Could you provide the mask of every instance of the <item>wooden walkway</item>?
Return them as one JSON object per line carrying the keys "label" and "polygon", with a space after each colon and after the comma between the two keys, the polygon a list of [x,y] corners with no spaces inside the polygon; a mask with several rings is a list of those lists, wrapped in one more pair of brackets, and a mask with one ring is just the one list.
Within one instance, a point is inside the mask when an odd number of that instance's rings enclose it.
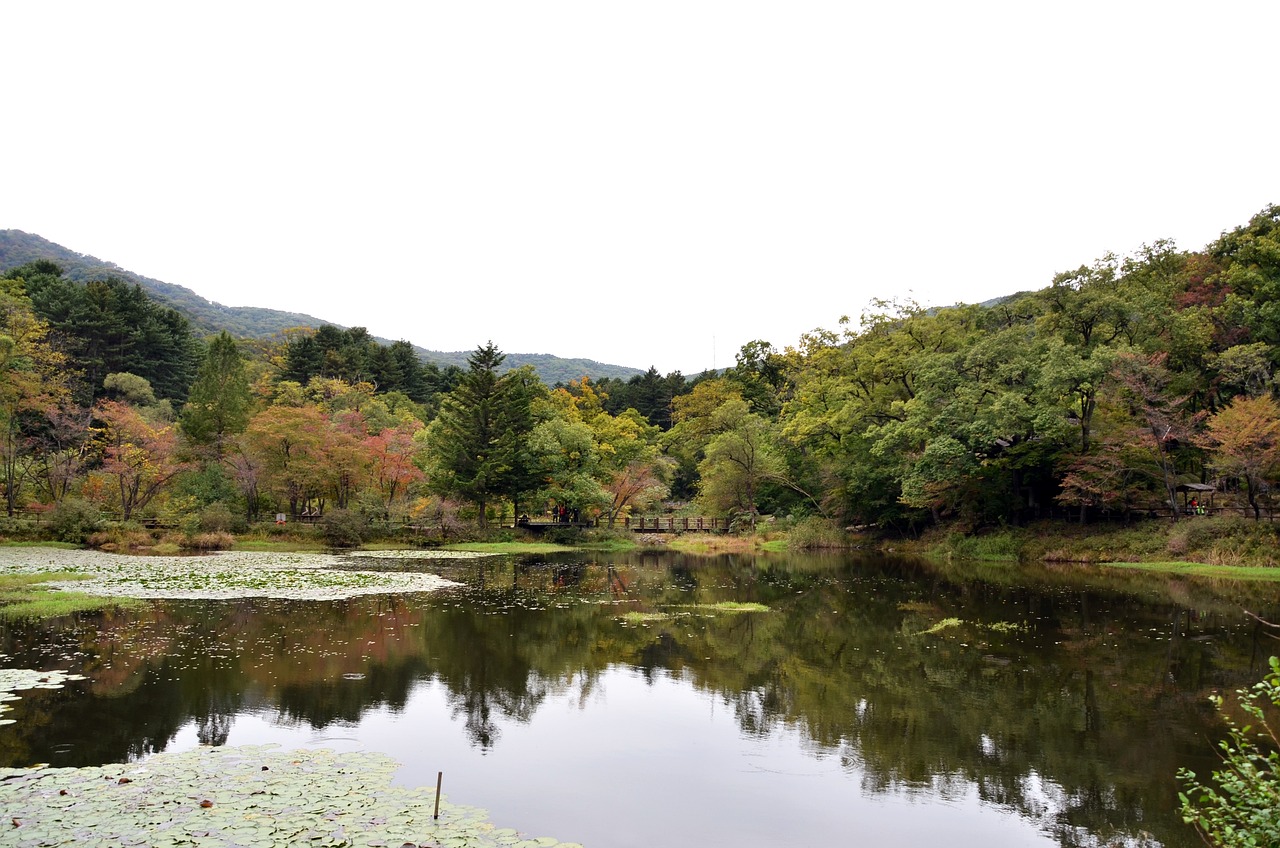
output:
{"label": "wooden walkway", "polygon": [[[724,533],[729,531],[729,518],[659,516],[650,517],[630,517],[619,522],[620,528],[639,533],[672,533],[695,532]],[[518,522],[514,527],[538,534],[557,529],[584,529],[604,525],[596,522],[588,521],[559,521],[530,519]]]}
{"label": "wooden walkway", "polygon": [[631,531],[652,533],[665,532],[679,533],[686,532],[704,532],[723,533],[729,531],[729,518],[702,517],[653,516],[655,517],[630,517],[625,520],[624,526]]}

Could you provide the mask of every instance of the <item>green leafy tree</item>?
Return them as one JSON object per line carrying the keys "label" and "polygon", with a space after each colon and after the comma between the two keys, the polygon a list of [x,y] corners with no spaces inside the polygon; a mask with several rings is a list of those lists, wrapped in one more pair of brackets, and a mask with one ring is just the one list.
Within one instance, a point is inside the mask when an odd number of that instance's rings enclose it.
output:
{"label": "green leafy tree", "polygon": [[254,416],[250,421],[244,435],[243,461],[234,463],[237,478],[248,502],[255,503],[260,487],[268,489],[289,506],[290,515],[296,519],[311,500],[322,496],[328,488],[327,470],[324,463],[325,438],[328,424],[322,411],[314,406],[272,406]]}
{"label": "green leafy tree", "polygon": [[78,400],[86,404],[102,396],[102,381],[109,373],[128,372],[148,379],[160,399],[183,402],[201,359],[201,345],[192,336],[188,320],[176,311],[152,300],[141,288],[114,277],[79,284],[64,277],[60,268],[45,261],[9,271],[23,280],[36,313],[46,321],[84,377]]}
{"label": "green leafy tree", "polygon": [[768,341],[756,340],[744,344],[736,356],[736,365],[727,371],[726,376],[737,385],[741,394],[751,405],[754,412],[765,415],[776,415],[781,407],[782,395],[787,376],[786,360]]}
{"label": "green leafy tree", "polygon": [[534,430],[530,442],[540,483],[539,495],[590,515],[605,517],[610,525],[631,508],[642,508],[665,495],[664,473],[670,462],[659,456],[657,445],[659,428],[646,422],[639,412],[630,408],[614,416],[606,410],[607,397],[587,377],[551,391],[542,405],[549,410]]}
{"label": "green leafy tree", "polygon": [[1229,292],[1226,305],[1234,310],[1255,340],[1280,346],[1280,206],[1270,205],[1254,216],[1248,224],[1226,233],[1208,249],[1208,253],[1224,270],[1218,275],[1220,284]]}
{"label": "green leafy tree", "polygon": [[775,449],[772,428],[768,420],[750,410],[748,403],[740,398],[731,398],[714,412],[717,433],[707,444],[704,457],[698,466],[701,479],[698,501],[709,511],[716,513],[730,512],[745,516],[753,528],[759,511],[761,491],[767,482],[776,480],[784,474],[784,466]]}
{"label": "green leafy tree", "polygon": [[224,331],[212,340],[181,414],[180,426],[187,438],[195,444],[211,447],[218,458],[224,456],[226,439],[244,431],[248,423],[251,407],[250,388],[244,359],[234,339]]}

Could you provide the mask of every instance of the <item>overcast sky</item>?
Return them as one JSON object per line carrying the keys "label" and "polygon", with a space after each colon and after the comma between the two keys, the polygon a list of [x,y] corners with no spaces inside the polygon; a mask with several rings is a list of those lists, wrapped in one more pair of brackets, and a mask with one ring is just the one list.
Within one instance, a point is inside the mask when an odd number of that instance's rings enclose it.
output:
{"label": "overcast sky", "polygon": [[1280,115],[1275,88],[1280,2],[700,2],[563,2],[5,3],[0,11],[4,125],[0,130],[0,228],[18,228],[224,303],[293,310],[438,350],[466,350],[491,339],[507,352],[540,352],[689,374],[730,363],[742,343],[762,338],[782,349],[808,330],[861,314],[875,296],[945,306],[1045,286],[1055,273],[1164,238],[1196,250],[1280,198]]}

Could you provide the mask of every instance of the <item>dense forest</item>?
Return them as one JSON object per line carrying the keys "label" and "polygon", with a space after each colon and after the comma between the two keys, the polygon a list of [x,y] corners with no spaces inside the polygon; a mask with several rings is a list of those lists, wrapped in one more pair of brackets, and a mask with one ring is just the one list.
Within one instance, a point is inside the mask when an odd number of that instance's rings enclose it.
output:
{"label": "dense forest", "polygon": [[754,525],[761,515],[823,518],[832,528],[866,524],[905,534],[947,521],[965,529],[1049,519],[1084,521],[1141,514],[1178,517],[1192,497],[1259,518],[1270,515],[1280,474],[1280,419],[1274,370],[1280,359],[1280,208],[1273,205],[1197,252],[1162,241],[1057,274],[1047,286],[983,305],[927,309],[910,302],[874,301],[860,319],[811,333],[781,350],[763,339],[743,346],[729,370],[687,378],[678,373],[568,379],[549,385],[528,365],[512,368],[496,344],[480,345],[461,367],[424,364],[407,342],[381,343],[361,328],[297,330],[273,338],[197,337],[182,315],[113,275],[78,282],[46,259],[11,268],[0,281],[0,419],[3,492],[8,513],[89,506],[124,519],[153,515],[180,523],[214,508],[248,521],[283,513],[298,518],[339,512],[355,522],[404,521],[445,526],[541,513],[554,503],[607,525],[638,511],[685,509]]}

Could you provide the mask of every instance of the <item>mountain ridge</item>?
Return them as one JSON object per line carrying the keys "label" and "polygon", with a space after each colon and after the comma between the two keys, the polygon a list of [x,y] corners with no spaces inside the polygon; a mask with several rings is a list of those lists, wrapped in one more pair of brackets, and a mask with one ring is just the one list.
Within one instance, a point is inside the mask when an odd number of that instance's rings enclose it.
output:
{"label": "mountain ridge", "polygon": [[[345,329],[344,325],[303,313],[249,306],[232,307],[217,303],[184,286],[152,278],[123,268],[109,261],[78,252],[35,234],[15,229],[2,229],[0,233],[0,273],[37,260],[49,260],[60,266],[67,279],[80,283],[113,276],[139,286],[159,302],[184,314],[199,335],[212,335],[224,330],[236,337],[256,339],[270,338],[289,329],[301,327],[317,328],[324,323]],[[644,373],[644,369],[606,363],[586,358],[568,358],[542,353],[508,353],[503,371],[531,364],[544,382],[552,384],[586,376],[596,380],[605,377],[624,379]],[[442,351],[432,350],[411,342],[419,358],[442,367],[453,365],[465,368],[470,351]],[[374,337],[382,344],[390,344],[390,340]]]}

